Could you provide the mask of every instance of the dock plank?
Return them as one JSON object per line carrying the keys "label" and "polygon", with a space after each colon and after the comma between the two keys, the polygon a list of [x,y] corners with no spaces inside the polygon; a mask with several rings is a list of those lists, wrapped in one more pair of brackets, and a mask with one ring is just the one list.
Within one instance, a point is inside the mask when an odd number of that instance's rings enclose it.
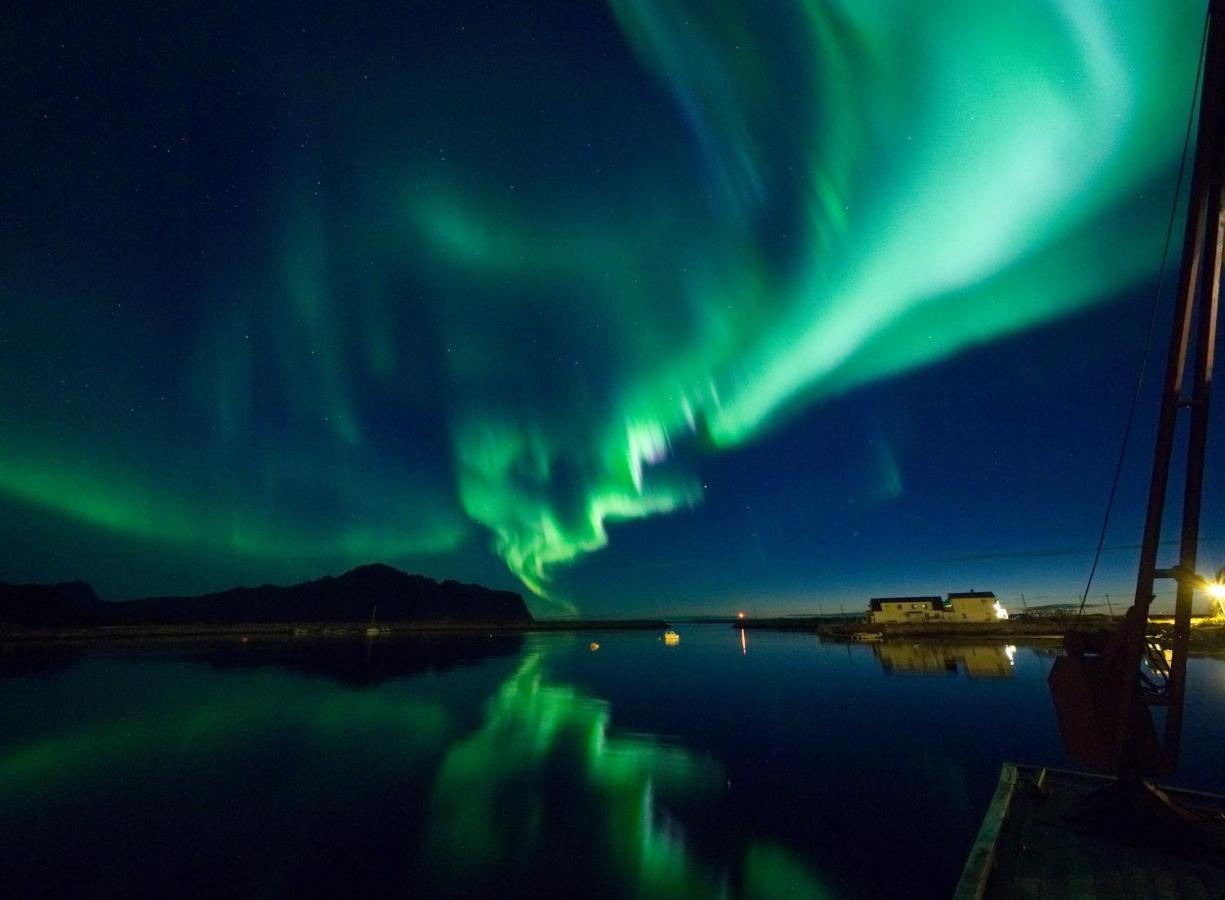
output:
{"label": "dock plank", "polygon": [[1178,847],[1149,835],[1108,833],[1073,815],[1087,795],[1109,783],[1103,777],[1047,769],[1044,792],[1035,788],[1040,768],[1006,764],[955,894],[956,900],[1051,900],[1067,898],[1188,898],[1225,898],[1225,797],[1172,791],[1174,798],[1199,816],[1195,834],[1202,840]]}

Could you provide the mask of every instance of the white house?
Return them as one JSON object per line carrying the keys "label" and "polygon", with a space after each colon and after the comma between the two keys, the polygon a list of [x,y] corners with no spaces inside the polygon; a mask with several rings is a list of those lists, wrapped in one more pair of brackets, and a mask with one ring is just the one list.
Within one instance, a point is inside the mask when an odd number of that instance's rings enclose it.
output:
{"label": "white house", "polygon": [[946,601],[938,596],[884,597],[870,599],[870,622],[875,623],[972,622],[992,622],[1008,618],[1007,612],[998,601],[994,592],[950,592]]}
{"label": "white house", "polygon": [[943,618],[948,621],[989,622],[1008,618],[1007,612],[998,601],[994,592],[949,592]]}
{"label": "white house", "polygon": [[944,606],[942,598],[938,596],[927,596],[925,597],[902,597],[874,598],[870,600],[870,620],[874,623],[897,622],[913,622],[936,621],[941,619]]}

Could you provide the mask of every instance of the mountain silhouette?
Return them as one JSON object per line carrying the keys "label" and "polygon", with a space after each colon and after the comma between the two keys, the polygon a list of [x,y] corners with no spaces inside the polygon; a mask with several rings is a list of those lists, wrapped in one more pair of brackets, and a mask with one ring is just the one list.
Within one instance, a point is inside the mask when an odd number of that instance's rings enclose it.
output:
{"label": "mountain silhouette", "polygon": [[236,587],[222,592],[193,596],[171,596],[122,601],[103,601],[85,582],[15,585],[0,582],[0,623],[33,627],[59,627],[121,625],[325,623],[368,621],[377,606],[379,623],[528,623],[533,620],[520,594],[447,580],[439,582],[425,576],[406,573],[385,564],[359,566],[339,576],[330,576],[289,586]]}

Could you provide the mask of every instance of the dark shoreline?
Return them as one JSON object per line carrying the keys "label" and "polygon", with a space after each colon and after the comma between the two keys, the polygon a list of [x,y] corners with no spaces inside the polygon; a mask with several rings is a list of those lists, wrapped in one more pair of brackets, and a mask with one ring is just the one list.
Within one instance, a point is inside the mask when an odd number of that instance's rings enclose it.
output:
{"label": "dark shoreline", "polygon": [[648,619],[614,620],[537,620],[529,622],[383,622],[378,624],[373,633],[366,622],[302,623],[124,625],[26,628],[0,625],[0,645],[73,644],[82,645],[155,642],[212,642],[223,640],[254,641],[296,639],[308,640],[385,639],[417,635],[526,634],[536,632],[578,632],[644,630],[664,630],[669,627],[667,621]]}
{"label": "dark shoreline", "polygon": [[[1060,639],[1068,629],[1068,623],[1044,622],[921,623],[900,623],[878,624],[843,620],[837,622],[795,619],[772,619],[754,620],[746,619],[734,623],[733,627],[770,630],[811,632],[830,639],[852,639],[854,635],[872,634],[880,635],[882,639],[969,638],[988,640],[1006,640],[1018,637]],[[1104,623],[1092,623],[1098,628]]]}
{"label": "dark shoreline", "polygon": [[[524,622],[468,622],[464,621],[380,622],[372,630],[367,622],[308,623],[304,622],[260,623],[139,624],[69,627],[28,627],[0,625],[0,646],[73,645],[79,646],[154,643],[264,642],[372,639],[386,640],[421,635],[491,635],[574,632],[659,631],[691,624],[726,624],[739,629],[807,633],[832,642],[859,642],[864,634],[880,635],[880,640],[934,643],[964,642],[983,643],[1058,643],[1074,627],[1072,622],[1011,620],[995,623],[872,624],[841,619],[791,617],[732,620],[714,618],[673,623],[663,619],[559,619]],[[1192,628],[1191,649],[1225,649],[1225,625],[1211,623]],[[1080,628],[1105,628],[1110,624],[1100,617],[1101,621],[1082,621]],[[1152,637],[1163,637],[1160,621]]]}
{"label": "dark shoreline", "polygon": [[[875,624],[862,621],[831,621],[827,618],[798,618],[744,619],[733,622],[731,627],[747,629],[814,633],[826,641],[862,641],[862,635],[880,635],[879,640],[894,640],[934,642],[964,641],[1013,643],[1018,641],[1031,642],[1061,642],[1067,632],[1110,629],[1118,620],[1099,615],[1083,616],[1079,621],[1075,617],[1026,619],[1021,617],[995,622],[971,623],[895,623]],[[1192,649],[1225,649],[1225,622],[1202,619],[1193,624],[1189,642]],[[1155,617],[1150,622],[1150,636],[1156,639],[1165,639],[1173,621]]]}

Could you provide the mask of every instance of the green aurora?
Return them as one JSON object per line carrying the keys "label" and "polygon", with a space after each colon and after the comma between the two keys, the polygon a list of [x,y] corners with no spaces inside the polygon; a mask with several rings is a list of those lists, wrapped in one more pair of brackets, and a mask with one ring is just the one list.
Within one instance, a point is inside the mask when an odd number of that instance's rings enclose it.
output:
{"label": "green aurora", "polygon": [[[435,781],[426,858],[438,861],[442,883],[453,889],[509,890],[525,859],[539,859],[546,850],[563,858],[601,861],[589,873],[594,894],[651,898],[764,898],[788,896],[823,897],[829,894],[794,856],[768,841],[751,841],[738,868],[740,890],[733,890],[727,871],[699,860],[685,845],[683,830],[664,825],[669,807],[685,799],[717,797],[722,783],[720,765],[648,735],[610,735],[611,711],[607,703],[547,678],[542,650],[527,653],[515,674],[502,684],[489,704],[482,728],[450,747]],[[571,759],[581,774],[574,784],[549,785]],[[590,829],[574,829],[578,808],[596,811]]]}
{"label": "green aurora", "polygon": [[[157,253],[126,239],[85,252],[60,279],[9,249],[0,271],[7,383],[0,405],[0,496],[10,503],[129,537],[196,548],[213,560],[234,557],[307,566],[388,559],[418,565],[487,544],[531,592],[572,611],[555,573],[609,543],[608,525],[693,507],[704,493],[693,462],[704,454],[734,451],[814,403],[1110,300],[1155,276],[1195,68],[1201,1],[1091,0],[1016,3],[810,0],[774,5],[611,0],[611,12],[639,70],[605,72],[611,97],[618,79],[647,79],[659,102],[608,112],[607,145],[586,168],[579,143],[518,135],[515,117],[578,118],[584,105],[558,87],[521,95],[456,62],[421,62],[424,87],[357,103],[352,84],[327,87],[335,129],[325,150],[287,158],[239,247],[220,230],[204,233],[191,275],[164,293]],[[309,81],[281,90],[289,106],[323,90]]]}
{"label": "green aurora", "polygon": [[[68,676],[89,698],[84,715],[68,729],[45,733],[61,712],[53,705],[23,709],[25,735],[0,749],[0,833],[34,846],[60,815],[88,823],[144,790],[157,799],[146,816],[188,821],[197,835],[208,833],[210,817],[241,822],[239,843],[261,845],[274,860],[312,827],[330,829],[345,810],[392,791],[411,815],[424,810],[423,845],[381,865],[418,872],[452,897],[487,891],[491,897],[562,858],[581,863],[596,896],[766,898],[788,896],[822,897],[827,892],[795,856],[764,837],[731,849],[728,860],[699,859],[685,844],[685,833],[669,816],[679,804],[718,804],[724,780],[718,763],[651,735],[613,733],[610,705],[550,676],[546,641],[537,643],[484,699],[493,669],[461,669],[354,689],[320,678],[255,665],[226,670],[178,660],[87,660]],[[245,776],[259,783],[217,805],[209,785],[244,781]],[[271,890],[286,890],[276,865],[261,863],[257,876]],[[268,810],[278,825],[271,834],[258,834]],[[277,748],[273,767],[261,770],[270,747]],[[41,695],[57,689],[49,680],[34,688]],[[406,653],[394,645],[376,649],[378,654]],[[288,826],[300,817],[312,825]],[[301,807],[304,789],[313,799]]]}

